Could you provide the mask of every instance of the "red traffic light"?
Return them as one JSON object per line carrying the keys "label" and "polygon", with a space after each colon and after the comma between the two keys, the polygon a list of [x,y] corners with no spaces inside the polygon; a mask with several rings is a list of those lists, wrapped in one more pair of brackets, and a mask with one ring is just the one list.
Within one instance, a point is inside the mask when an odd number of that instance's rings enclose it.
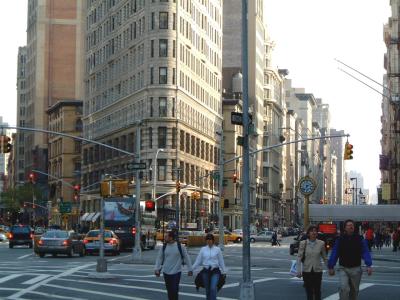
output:
{"label": "red traffic light", "polygon": [[30,172],[28,178],[31,183],[35,181],[35,174],[31,172],[31,174]]}
{"label": "red traffic light", "polygon": [[237,175],[235,172],[232,177],[233,183],[236,183],[237,181]]}
{"label": "red traffic light", "polygon": [[146,202],[145,200],[145,210],[148,211],[154,211],[155,209],[155,202],[151,200],[147,200]]}
{"label": "red traffic light", "polygon": [[80,191],[80,186],[81,185],[77,184],[75,185],[74,186],[74,190],[76,191]]}

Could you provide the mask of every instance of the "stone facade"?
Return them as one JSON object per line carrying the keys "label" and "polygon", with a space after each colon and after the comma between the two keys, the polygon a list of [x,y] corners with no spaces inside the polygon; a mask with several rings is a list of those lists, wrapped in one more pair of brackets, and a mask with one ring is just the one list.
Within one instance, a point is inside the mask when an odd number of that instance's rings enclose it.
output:
{"label": "stone facade", "polygon": [[[103,174],[107,173],[131,179],[133,173],[127,171],[126,165],[135,159],[136,152],[137,127],[140,126],[140,160],[146,163],[146,169],[142,173],[141,201],[151,199],[154,186],[154,169],[157,164],[156,197],[175,191],[175,182],[178,178],[178,170],[182,188],[180,197],[182,228],[188,223],[209,224],[215,217],[214,199],[218,193],[217,186],[210,175],[219,161],[219,149],[216,132],[222,130],[221,89],[222,39],[222,1],[217,0],[203,1],[135,1],[121,0],[110,4],[103,1],[88,1],[86,41],[87,40],[84,113],[84,137],[91,139],[131,152],[129,155],[88,144],[83,145],[82,186],[92,186],[94,195]],[[174,218],[176,195],[168,195],[156,202],[158,217],[165,219]],[[98,210],[98,200],[85,199],[84,211]],[[202,199],[195,201],[190,197],[194,190],[202,190]],[[207,215],[200,221],[200,209],[205,209]],[[164,149],[159,155],[155,164],[155,156],[158,149]]]}

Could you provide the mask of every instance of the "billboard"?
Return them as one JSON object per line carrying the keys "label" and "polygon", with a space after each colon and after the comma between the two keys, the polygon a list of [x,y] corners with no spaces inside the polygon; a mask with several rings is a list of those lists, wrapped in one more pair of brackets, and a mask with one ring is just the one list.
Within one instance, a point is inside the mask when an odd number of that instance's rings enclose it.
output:
{"label": "billboard", "polygon": [[125,198],[119,197],[121,198],[108,198],[104,200],[104,220],[110,222],[125,222],[130,221],[134,219],[135,205],[135,198],[131,197],[129,198]]}

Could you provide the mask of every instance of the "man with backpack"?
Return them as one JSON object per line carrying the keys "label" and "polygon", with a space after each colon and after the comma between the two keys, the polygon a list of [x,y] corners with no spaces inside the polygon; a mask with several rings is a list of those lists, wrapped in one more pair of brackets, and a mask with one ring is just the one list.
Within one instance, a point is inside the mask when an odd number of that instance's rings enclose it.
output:
{"label": "man with backpack", "polygon": [[168,300],[178,300],[179,286],[181,275],[182,270],[182,266],[186,264],[188,268],[188,276],[192,276],[192,266],[190,258],[187,252],[186,248],[177,241],[177,236],[175,232],[171,230],[166,237],[166,241],[160,249],[157,258],[155,266],[155,275],[159,277],[162,270],[164,279],[168,294]]}
{"label": "man with backpack", "polygon": [[340,300],[356,300],[358,296],[360,282],[362,276],[361,259],[363,259],[367,267],[366,271],[369,276],[372,274],[372,259],[365,239],[357,233],[355,231],[354,221],[350,220],[346,220],[344,223],[344,234],[337,239],[332,250],[328,263],[329,273],[332,277],[335,273],[334,268],[339,258],[339,280],[340,284],[339,297]]}

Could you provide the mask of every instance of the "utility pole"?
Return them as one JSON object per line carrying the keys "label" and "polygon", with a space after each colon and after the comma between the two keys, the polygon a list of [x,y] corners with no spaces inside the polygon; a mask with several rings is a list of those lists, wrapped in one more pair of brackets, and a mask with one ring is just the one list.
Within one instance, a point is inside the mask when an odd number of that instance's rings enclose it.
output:
{"label": "utility pole", "polygon": [[242,52],[242,63],[243,85],[243,163],[243,169],[242,167],[243,181],[242,197],[243,199],[243,249],[242,256],[243,280],[240,286],[240,300],[255,300],[254,289],[254,285],[251,279],[250,260],[250,202],[249,177],[250,173],[249,164],[249,112],[248,85],[248,31],[248,23],[247,25],[248,11],[247,0],[242,0],[242,44],[241,48]]}
{"label": "utility pole", "polygon": [[[101,197],[100,208],[100,231],[99,238],[100,242],[99,257],[97,261],[96,271],[100,273],[107,272],[107,261],[104,257],[104,196]],[[108,184],[109,190],[109,195],[112,195],[112,183],[111,178],[110,176]]]}
{"label": "utility pole", "polygon": [[[140,177],[140,170],[136,170],[135,178],[136,184],[136,188],[135,211],[135,230],[136,228],[135,237],[135,243],[134,247],[132,251],[132,260],[142,260],[141,245],[141,231],[140,212],[141,214],[140,207],[140,197],[141,193],[140,188],[141,188]],[[140,163],[140,158],[141,128],[140,123],[138,123],[136,131],[136,152],[137,162]]]}
{"label": "utility pole", "polygon": [[[224,199],[223,194],[224,166],[224,138],[222,130],[220,133],[221,142],[220,149],[219,174],[219,199],[220,203],[219,208],[219,213],[218,217],[219,221],[219,246],[222,252],[223,250],[224,252],[224,228],[223,211]],[[223,122],[222,125],[223,127]]]}
{"label": "utility pole", "polygon": [[[178,189],[176,189],[176,216],[175,220],[176,224],[177,235],[179,235],[180,223],[180,197],[180,190]],[[177,168],[177,176],[179,182],[180,180],[180,168]]]}

